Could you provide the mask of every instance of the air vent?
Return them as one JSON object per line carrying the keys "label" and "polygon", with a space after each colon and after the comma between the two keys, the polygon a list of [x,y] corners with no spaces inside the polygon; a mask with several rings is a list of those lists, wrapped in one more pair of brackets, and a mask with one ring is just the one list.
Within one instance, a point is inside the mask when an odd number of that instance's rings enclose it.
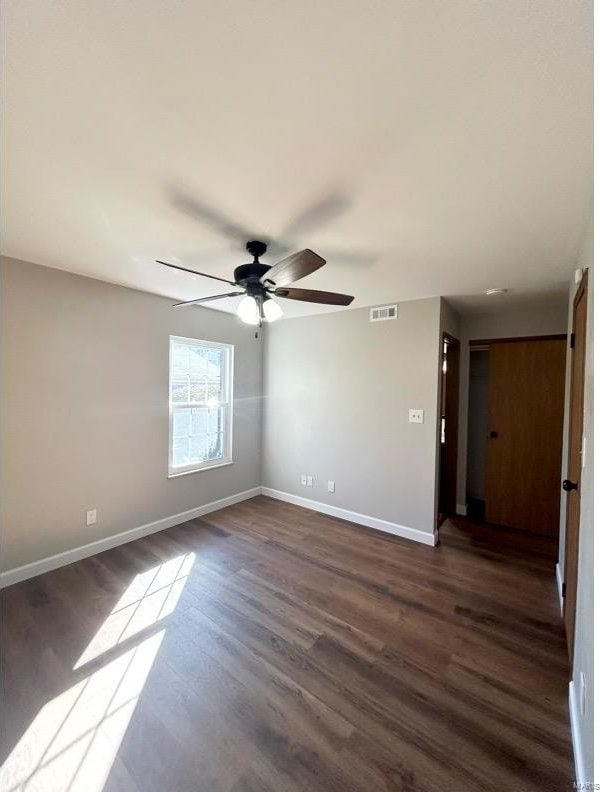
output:
{"label": "air vent", "polygon": [[397,305],[389,305],[385,306],[379,306],[370,309],[370,321],[373,322],[384,321],[398,318],[397,317]]}

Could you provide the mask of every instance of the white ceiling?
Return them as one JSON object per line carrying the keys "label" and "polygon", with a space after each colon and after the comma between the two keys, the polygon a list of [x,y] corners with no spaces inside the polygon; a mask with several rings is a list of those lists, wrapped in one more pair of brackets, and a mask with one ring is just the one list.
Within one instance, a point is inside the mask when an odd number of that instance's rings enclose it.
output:
{"label": "white ceiling", "polygon": [[[567,283],[591,197],[592,147],[592,6],[590,0],[371,0],[305,0],[296,3],[277,0],[129,0],[120,3],[103,0],[21,1],[5,5],[3,254],[186,300],[221,291],[218,283],[159,267],[153,260],[160,257],[230,278],[234,266],[249,259],[243,248],[247,237],[275,239],[281,247],[265,263],[274,263],[284,249],[312,248],[328,259],[327,266],[297,285],[354,293],[356,306],[434,295],[477,294],[490,287],[509,287],[512,294],[560,291]],[[320,310],[309,305],[282,301],[287,316]]]}

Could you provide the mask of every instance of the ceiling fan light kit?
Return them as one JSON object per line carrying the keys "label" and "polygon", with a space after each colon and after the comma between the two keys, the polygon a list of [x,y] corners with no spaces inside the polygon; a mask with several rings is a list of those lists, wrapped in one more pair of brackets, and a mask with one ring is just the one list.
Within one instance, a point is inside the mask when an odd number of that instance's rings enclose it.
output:
{"label": "ceiling fan light kit", "polygon": [[252,325],[258,325],[260,320],[260,313],[257,301],[251,295],[245,295],[240,302],[237,309],[237,315],[244,323]]}
{"label": "ceiling fan light kit", "polygon": [[268,295],[262,303],[264,317],[268,323],[274,321],[280,318],[283,314],[281,307],[271,298]]}
{"label": "ceiling fan light kit", "polygon": [[258,260],[267,250],[266,243],[255,240],[247,243],[246,248],[253,257],[253,261],[235,268],[232,281],[177,265],[158,260],[159,264],[226,283],[242,290],[176,303],[173,307],[188,306],[230,297],[243,296],[237,308],[237,315],[245,323],[261,327],[263,320],[270,322],[275,321],[283,315],[281,307],[273,300],[272,296],[300,301],[334,305],[347,306],[353,301],[354,297],[333,292],[293,288],[288,288],[288,285],[310,274],[323,266],[327,261],[309,249],[302,250],[283,259],[273,266],[264,265]]}

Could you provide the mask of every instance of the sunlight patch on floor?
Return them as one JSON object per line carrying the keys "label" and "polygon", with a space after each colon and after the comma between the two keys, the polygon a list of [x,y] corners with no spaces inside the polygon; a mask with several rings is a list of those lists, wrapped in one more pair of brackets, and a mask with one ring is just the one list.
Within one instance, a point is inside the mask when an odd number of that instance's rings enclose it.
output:
{"label": "sunlight patch on floor", "polygon": [[43,707],[13,750],[0,771],[0,789],[4,792],[101,792],[109,773],[165,633],[161,630],[111,661],[55,698]]}
{"label": "sunlight patch on floor", "polygon": [[[96,668],[46,704],[37,715],[21,738],[0,770],[0,792],[101,792],[108,776],[165,634],[160,623],[175,610],[188,576],[194,564],[195,553],[187,553],[160,564],[134,578],[75,664],[73,670],[85,674],[84,666],[92,661],[98,661],[89,669]],[[143,631],[149,631],[150,635],[139,635]],[[129,639],[127,646],[118,646]]]}
{"label": "sunlight patch on floor", "polygon": [[136,576],[74,666],[75,670],[159,621],[174,611],[195,559],[195,553],[188,553],[170,560]]}

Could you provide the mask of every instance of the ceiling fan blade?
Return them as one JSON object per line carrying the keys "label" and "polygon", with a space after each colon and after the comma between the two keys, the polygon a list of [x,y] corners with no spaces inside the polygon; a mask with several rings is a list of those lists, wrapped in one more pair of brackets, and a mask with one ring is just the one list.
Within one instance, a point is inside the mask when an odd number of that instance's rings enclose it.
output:
{"label": "ceiling fan blade", "polygon": [[346,295],[338,293],[323,291],[306,289],[290,288],[277,288],[272,292],[274,296],[288,299],[334,305],[342,305],[347,306],[354,300],[353,296]]}
{"label": "ceiling fan blade", "polygon": [[270,255],[285,255],[291,249],[289,245],[273,240],[265,233],[265,229],[249,229],[228,216],[217,208],[194,196],[177,186],[172,186],[166,191],[171,202],[176,208],[195,220],[207,225],[227,239],[233,242],[236,249],[243,249],[245,241],[255,239],[263,240],[268,243]]}
{"label": "ceiling fan blade", "polygon": [[241,296],[246,293],[242,291],[237,291],[239,292],[234,292],[216,295],[200,298],[193,300],[173,304],[172,308],[173,307],[178,307],[187,306],[224,298],[232,297]]}
{"label": "ceiling fan blade", "polygon": [[261,281],[264,285],[277,287],[285,286],[302,278],[322,267],[327,261],[309,249],[305,249],[289,256],[280,261],[272,267],[262,276]]}
{"label": "ceiling fan blade", "polygon": [[156,262],[165,266],[183,271],[220,281],[229,284],[233,286],[238,286],[235,282],[215,276],[193,270],[188,268],[173,264],[168,263],[160,260],[156,260]]}
{"label": "ceiling fan blade", "polygon": [[336,190],[323,195],[305,209],[288,224],[283,233],[284,239],[292,239],[307,235],[319,228],[333,221],[351,207],[351,201],[347,193]]}

